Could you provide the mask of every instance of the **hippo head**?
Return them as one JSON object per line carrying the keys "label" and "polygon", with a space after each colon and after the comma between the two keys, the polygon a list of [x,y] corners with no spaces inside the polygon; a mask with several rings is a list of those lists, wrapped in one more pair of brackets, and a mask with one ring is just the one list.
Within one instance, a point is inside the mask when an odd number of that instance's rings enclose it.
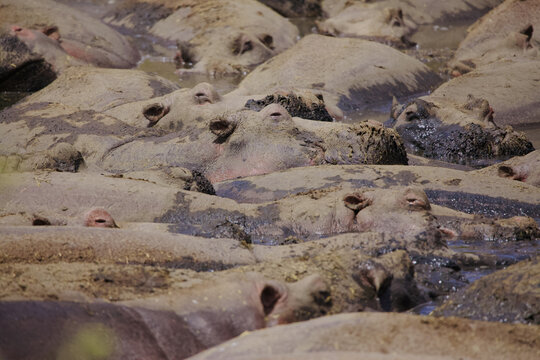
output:
{"label": "hippo head", "polygon": [[263,174],[292,167],[307,166],[315,163],[322,150],[313,145],[305,144],[297,127],[288,112],[281,105],[271,104],[259,112],[246,110],[234,113],[228,116],[217,117],[209,123],[209,129],[215,136],[214,143],[219,154],[218,158],[204,169],[205,175],[213,182],[239,177]]}
{"label": "hippo head", "polygon": [[266,326],[272,326],[306,320],[326,314],[331,306],[330,289],[319,274],[313,274],[293,284],[287,284],[277,281],[270,280],[258,281],[256,283],[258,298],[261,309],[265,316]]}
{"label": "hippo head", "polygon": [[494,121],[494,111],[486,100],[469,95],[467,101],[462,104],[453,104],[443,100],[428,101],[421,99],[414,100],[405,106],[401,106],[395,102],[392,108],[392,124],[401,136],[408,151],[417,155],[444,161],[475,166],[484,166],[499,159],[526,154],[534,149],[523,133],[516,132],[509,126],[503,129],[498,127]]}
{"label": "hippo head", "polygon": [[[228,32],[221,29],[205,33],[205,37],[204,41],[198,38],[192,39],[189,44],[185,43],[179,44],[179,52],[176,57],[178,65],[183,66],[177,71],[181,74],[188,73],[206,73],[211,76],[219,76],[227,74],[245,74],[257,65],[278,54],[274,38],[272,34],[242,31]],[[287,47],[292,45],[291,41]]]}
{"label": "hippo head", "polygon": [[411,187],[406,188],[386,189],[373,189],[345,194],[342,199],[343,205],[342,211],[344,215],[347,231],[356,232],[365,232],[370,231],[384,233],[388,236],[412,241],[424,239],[438,241],[446,233],[439,229],[436,219],[431,213],[431,208],[428,198],[422,189]]}
{"label": "hippo head", "polygon": [[190,89],[183,89],[162,97],[157,101],[153,101],[146,104],[142,109],[142,114],[148,122],[146,127],[153,127],[170,131],[177,131],[183,129],[186,125],[196,126],[200,126],[204,123],[203,119],[207,118],[213,113],[219,112],[220,108],[215,107],[221,103],[222,99],[215,89],[211,84],[203,82]]}

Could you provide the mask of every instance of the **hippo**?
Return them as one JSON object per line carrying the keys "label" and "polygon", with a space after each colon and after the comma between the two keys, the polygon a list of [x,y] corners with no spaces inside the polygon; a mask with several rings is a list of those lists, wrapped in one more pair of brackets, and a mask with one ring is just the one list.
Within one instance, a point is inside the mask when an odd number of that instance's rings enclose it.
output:
{"label": "hippo", "polygon": [[0,86],[4,91],[19,92],[34,92],[46,86],[56,79],[57,75],[54,66],[42,56],[34,52],[23,42],[15,36],[5,31],[0,31],[0,69]]}
{"label": "hippo", "polygon": [[388,7],[384,7],[384,2],[370,3],[356,2],[335,16],[317,23],[317,26],[320,33],[334,36],[347,37],[355,37],[378,42],[398,48],[406,48],[417,45],[408,38],[416,31],[417,25],[402,14],[403,10],[399,7],[394,8]]}
{"label": "hippo", "polygon": [[518,59],[516,60],[503,60],[484,65],[471,72],[455,78],[443,84],[432,93],[430,97],[458,103],[466,102],[469,94],[479,98],[484,98],[494,107],[494,119],[498,125],[526,125],[538,123],[540,112],[539,102],[536,92],[540,75],[540,69],[538,60],[530,59]]}
{"label": "hippo", "polygon": [[[50,43],[51,39],[70,56],[83,62],[101,67],[130,68],[134,66],[139,59],[140,55],[134,46],[123,36],[102,22],[75,9],[57,2],[48,0],[3,0],[3,7],[0,13],[0,23],[14,25],[13,31],[24,42],[30,45],[34,50],[43,50],[42,56],[54,56],[53,47]],[[41,34],[30,30],[40,30],[45,36],[37,36]]]}
{"label": "hippo", "polygon": [[450,100],[433,95],[416,99],[403,106],[394,103],[392,113],[392,120],[388,122],[401,135],[406,147],[409,152],[429,158],[478,167],[486,166],[497,160],[505,160],[513,156],[524,155],[534,150],[533,146],[523,133],[514,131],[510,125],[502,128],[495,124],[493,115],[494,111],[487,100],[470,95],[465,103],[457,104]]}
{"label": "hippo", "polygon": [[538,327],[519,324],[504,324],[455,318],[438,318],[405,314],[353,313],[328,316],[310,321],[257,331],[227,342],[194,356],[193,360],[239,359],[331,359],[367,359],[371,360],[416,359],[428,360],[458,358],[481,360],[517,358],[522,359],[535,359],[538,354]]}
{"label": "hippo", "polygon": [[[0,244],[3,251],[0,278],[10,278],[17,267],[25,274],[0,292],[0,298],[5,299],[21,296],[34,299],[47,299],[53,294],[60,300],[101,297],[116,301],[124,301],[185,290],[191,283],[224,276],[233,273],[260,272],[267,277],[292,282],[315,272],[330,285],[331,301],[328,301],[327,312],[358,311],[370,309],[380,311],[404,311],[426,301],[427,295],[418,288],[413,263],[432,266],[427,259],[434,256],[439,259],[438,269],[472,261],[480,264],[486,261],[473,255],[455,253],[441,243],[428,245],[423,240],[414,244],[373,233],[340,235],[306,244],[301,243],[279,246],[252,245],[248,248],[231,239],[208,239],[140,230],[77,228],[51,226],[38,229],[31,227],[1,227],[0,231],[4,237]],[[422,281],[422,289],[432,288],[428,281]],[[64,264],[64,273],[58,274],[56,269]],[[451,285],[456,286],[457,281],[453,280]],[[66,249],[66,240],[70,245]]]}
{"label": "hippo", "polygon": [[[59,143],[68,143],[80,152],[88,164],[95,163],[109,147],[123,139],[138,135],[142,130],[102,113],[105,109],[118,105],[164,94],[175,90],[179,87],[164,79],[135,70],[102,69],[77,67],[69,69],[54,82],[41,91],[32,95],[15,105],[0,112],[0,130],[4,135],[0,140],[0,156],[15,156],[32,157],[49,150]],[[148,128],[144,130],[145,134],[149,132]],[[106,92],[104,88],[111,90]]]}
{"label": "hippo", "polygon": [[59,142],[50,149],[35,153],[20,155],[0,156],[0,173],[6,173],[18,171],[51,170],[62,171],[77,172],[80,168],[84,168],[85,164],[81,153],[70,144]]}
{"label": "hippo", "polygon": [[[235,200],[242,203],[260,203],[276,200],[310,191],[328,189],[339,187],[353,191],[355,187],[361,186],[373,188],[390,189],[396,186],[421,186],[426,193],[433,209],[443,206],[463,213],[502,217],[526,215],[535,218],[540,218],[540,195],[537,188],[531,184],[502,179],[497,176],[497,165],[474,171],[469,171],[421,165],[322,165],[310,167],[290,169],[263,175],[241,178],[215,183],[214,188],[218,196]],[[530,159],[534,152],[524,157],[508,161],[513,163],[523,159]],[[462,213],[459,218],[467,218]],[[527,160],[529,166],[534,164]]]}
{"label": "hippo", "polygon": [[[317,304],[327,291],[326,286],[316,275],[290,285],[277,281],[269,280],[256,273],[228,275],[219,282],[207,282],[175,296],[165,295],[127,302],[121,305],[101,302],[45,301],[0,301],[0,308],[2,327],[0,345],[3,355],[18,358],[35,358],[54,359],[65,356],[69,358],[99,354],[121,359],[129,359],[139,355],[149,359],[162,359],[166,357],[184,358],[239,335],[245,331],[252,331],[259,328],[291,322],[308,315],[317,316],[324,309],[324,305]],[[36,341],[30,342],[39,346],[22,346],[29,336]],[[94,342],[94,347],[83,345],[89,341]],[[48,344],[43,347],[43,340]]]}
{"label": "hippo", "polygon": [[514,157],[506,161],[475,171],[484,176],[497,176],[523,182],[540,188],[540,151],[536,150],[524,156]]}
{"label": "hippo", "polygon": [[513,323],[540,324],[540,308],[538,288],[538,279],[540,275],[540,256],[532,259],[522,261],[505,269],[497,271],[480,279],[468,286],[453,294],[431,313],[435,316],[457,316],[472,319]]}
{"label": "hippo", "polygon": [[283,107],[272,103],[259,112],[244,110],[218,116],[208,122],[205,128],[195,128],[188,131],[181,130],[161,137],[153,137],[135,138],[131,141],[124,141],[112,147],[105,153],[99,166],[108,171],[120,172],[141,170],[152,167],[180,166],[199,171],[213,182],[239,177],[267,173],[292,167],[307,166],[328,163],[332,164],[355,163],[404,164],[408,161],[399,137],[393,130],[384,128],[377,122],[365,122],[352,125],[310,121],[291,117]]}
{"label": "hippo", "polygon": [[478,67],[503,59],[529,58],[538,60],[538,47],[540,43],[540,38],[534,30],[540,28],[540,4],[534,0],[507,0],[484,16],[469,29],[467,36],[460,44],[449,66],[453,71],[454,76],[466,73]]}
{"label": "hippo", "polygon": [[[409,0],[405,2],[397,0],[380,0],[376,2],[382,8],[401,7],[406,15],[415,23],[421,25],[431,24],[443,22],[452,19],[462,19],[475,18],[481,14],[486,12],[500,4],[504,0],[477,0],[473,1],[459,0],[454,0],[450,2],[443,2],[435,0]],[[356,7],[358,2],[353,2],[346,0],[322,0],[322,6],[323,14],[328,18],[332,18],[345,11],[350,7]],[[365,3],[370,2],[364,0],[359,3]]]}
{"label": "hippo", "polygon": [[[120,5],[120,9],[104,19],[111,25],[137,29],[144,26],[149,34],[166,40],[178,42],[178,50],[175,59],[182,73],[204,73],[213,76],[228,74],[244,74],[260,63],[292,46],[297,41],[298,29],[292,23],[264,5],[254,0],[231,1],[233,0],[176,1],[172,4],[163,0],[144,0]],[[161,9],[150,22],[147,18],[148,6]],[[145,16],[139,16],[142,11]]]}
{"label": "hippo", "polygon": [[[304,37],[293,47],[262,64],[242,80],[237,89],[230,94],[243,95],[263,94],[286,88],[309,89],[324,96],[326,104],[337,107],[343,111],[349,111],[392,100],[390,94],[400,97],[428,91],[440,82],[440,78],[420,62],[388,46],[360,39],[340,38],[312,34]],[[312,59],[309,63],[304,62],[306,58]],[[326,49],[322,54],[319,49]]]}

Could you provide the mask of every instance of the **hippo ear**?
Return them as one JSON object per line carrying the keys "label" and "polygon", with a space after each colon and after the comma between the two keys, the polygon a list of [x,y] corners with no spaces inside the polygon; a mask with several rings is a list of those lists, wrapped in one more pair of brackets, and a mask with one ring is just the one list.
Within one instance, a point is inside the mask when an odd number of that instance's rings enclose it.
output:
{"label": "hippo ear", "polygon": [[42,33],[51,38],[51,39],[58,40],[60,39],[60,35],[58,27],[53,25],[54,26],[47,26],[41,29]]}
{"label": "hippo ear", "polygon": [[368,206],[372,203],[372,200],[368,198],[363,194],[357,193],[353,193],[351,194],[347,194],[343,199],[344,205],[348,208],[356,212],[357,212]]}
{"label": "hippo ear", "polygon": [[154,103],[146,106],[143,110],[143,114],[148,121],[149,119],[149,124],[146,126],[151,127],[153,126],[170,111],[170,107],[165,105],[161,103]]}
{"label": "hippo ear", "polygon": [[261,303],[262,303],[265,316],[269,315],[273,310],[275,306],[278,301],[283,295],[278,288],[271,285],[267,284],[261,292],[260,297]]}
{"label": "hippo ear", "polygon": [[211,121],[209,125],[209,128],[212,133],[217,136],[216,142],[221,143],[227,139],[227,137],[231,135],[234,131],[236,127],[236,123],[232,121],[225,118],[218,118]]}

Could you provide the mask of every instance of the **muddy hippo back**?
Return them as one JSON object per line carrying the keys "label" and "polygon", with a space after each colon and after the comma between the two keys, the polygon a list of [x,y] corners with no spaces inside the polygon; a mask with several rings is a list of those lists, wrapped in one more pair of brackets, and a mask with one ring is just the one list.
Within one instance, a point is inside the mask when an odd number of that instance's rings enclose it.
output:
{"label": "muddy hippo back", "polygon": [[358,39],[342,38],[341,39],[317,35],[308,35],[290,49],[260,65],[242,81],[237,92],[244,94],[258,94],[267,93],[279,88],[310,88],[328,93],[324,100],[336,104],[343,110],[350,110],[386,100],[391,101],[391,94],[398,96],[405,96],[426,91],[439,82],[439,77],[420,62],[400,52],[382,44]]}

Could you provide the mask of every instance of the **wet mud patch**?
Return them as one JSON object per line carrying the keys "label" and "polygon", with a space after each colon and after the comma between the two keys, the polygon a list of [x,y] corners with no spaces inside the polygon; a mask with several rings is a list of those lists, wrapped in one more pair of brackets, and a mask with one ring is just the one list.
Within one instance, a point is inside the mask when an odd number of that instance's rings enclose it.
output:
{"label": "wet mud patch", "polygon": [[488,217],[501,217],[524,216],[528,216],[536,219],[540,219],[540,208],[537,204],[520,202],[501,197],[489,197],[491,196],[441,190],[436,190],[424,189],[431,203],[447,207],[470,214],[484,215]]}
{"label": "wet mud patch", "polygon": [[329,122],[333,122],[333,119],[328,112],[325,107],[322,95],[318,95],[318,103],[307,104],[305,100],[300,96],[293,94],[284,95],[274,94],[259,100],[251,99],[246,102],[245,107],[250,110],[259,111],[270,104],[279,104],[285,108],[292,117],[299,117],[305,119]]}
{"label": "wet mud patch", "polygon": [[407,84],[398,81],[394,83],[387,82],[359,89],[351,88],[347,96],[343,95],[340,98],[337,106],[345,112],[351,112],[371,108],[375,105],[377,107],[381,107],[382,102],[381,99],[387,98],[388,107],[391,104],[393,96],[401,99],[427,92],[432,90],[442,83],[442,79],[435,73],[429,71],[425,71],[415,75],[414,83],[418,85],[412,91]]}
{"label": "wet mud patch", "polygon": [[300,187],[289,190],[272,190],[264,187],[260,187],[253,183],[247,180],[238,180],[221,184],[216,184],[216,195],[220,197],[230,198],[242,203],[255,203],[275,200],[286,197],[286,196],[296,194],[307,191],[308,189],[304,187]]}

